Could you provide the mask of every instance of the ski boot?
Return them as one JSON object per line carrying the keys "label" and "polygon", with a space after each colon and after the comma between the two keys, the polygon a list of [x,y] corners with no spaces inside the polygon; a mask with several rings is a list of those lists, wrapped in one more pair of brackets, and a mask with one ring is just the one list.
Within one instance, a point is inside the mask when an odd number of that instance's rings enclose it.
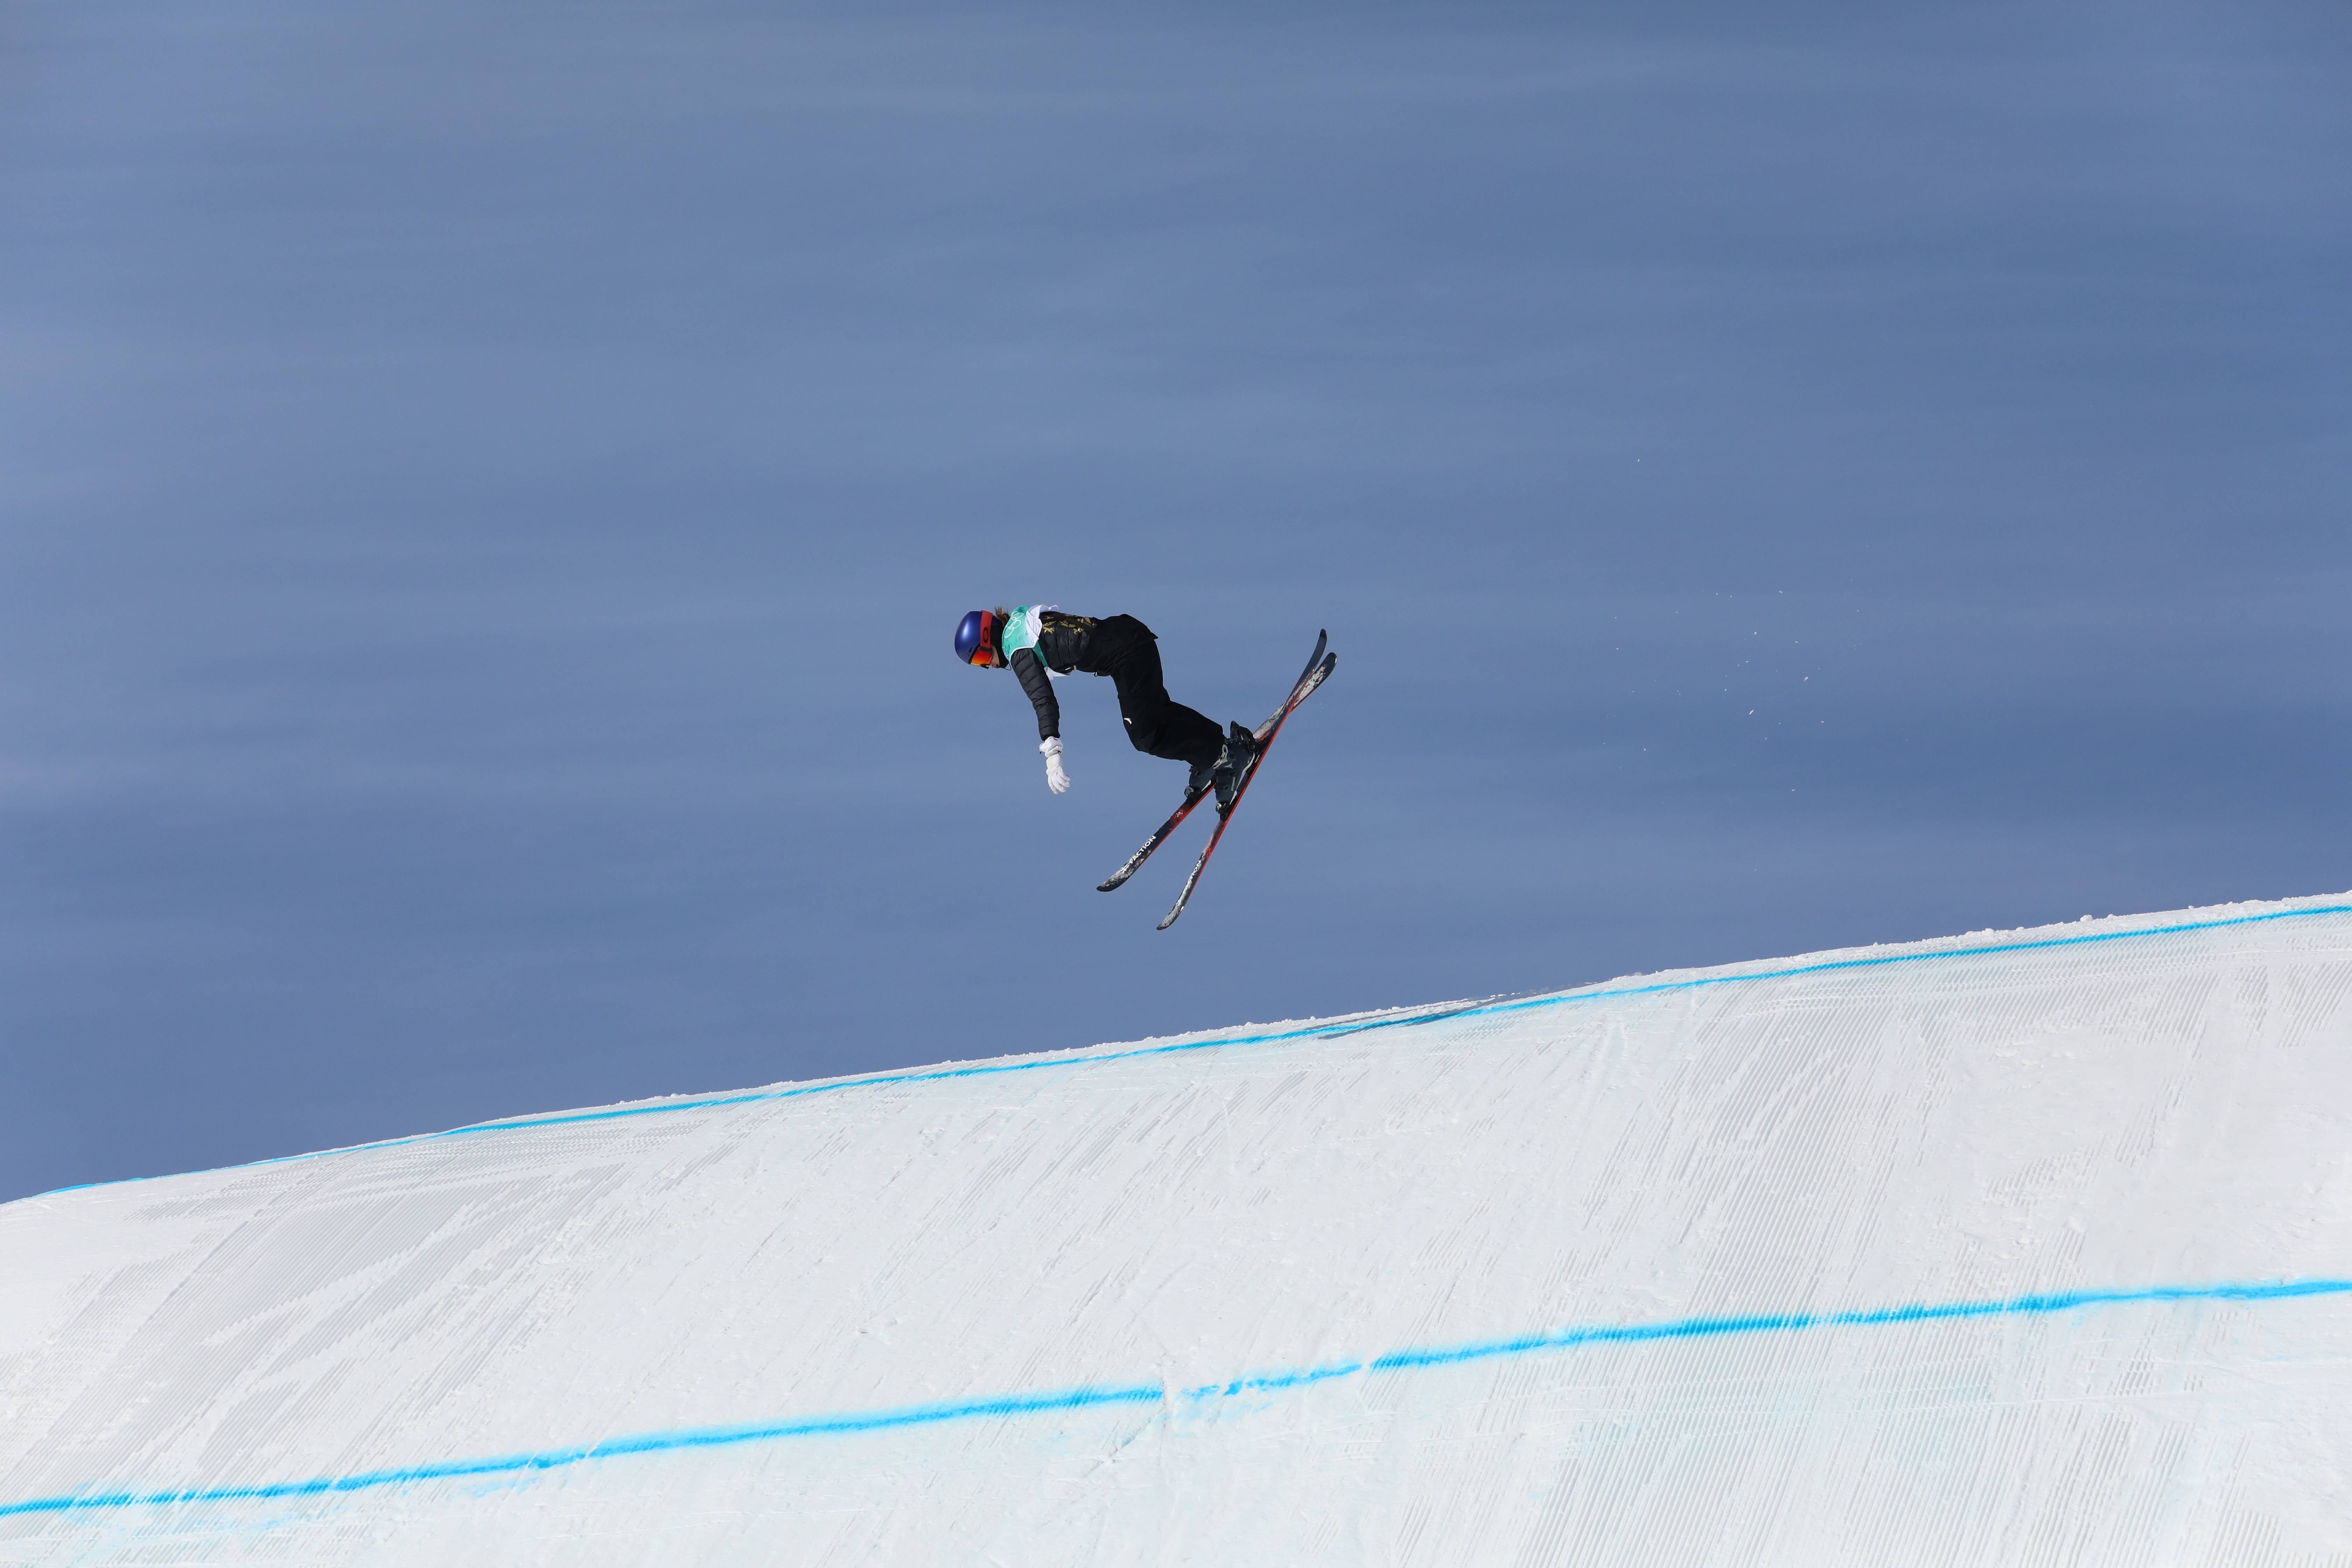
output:
{"label": "ski boot", "polygon": [[1230,726],[1223,751],[1211,768],[1212,777],[1221,816],[1230,812],[1234,800],[1254,769],[1260,751],[1253,731],[1238,723]]}

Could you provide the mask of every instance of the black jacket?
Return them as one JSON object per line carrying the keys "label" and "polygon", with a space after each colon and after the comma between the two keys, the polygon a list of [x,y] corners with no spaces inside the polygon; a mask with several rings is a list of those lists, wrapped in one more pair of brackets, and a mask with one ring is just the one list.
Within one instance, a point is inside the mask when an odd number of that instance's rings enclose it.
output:
{"label": "black jacket", "polygon": [[1153,633],[1133,616],[1122,615],[1099,619],[1043,611],[1036,648],[1016,649],[1008,661],[1036,711],[1041,741],[1059,735],[1059,706],[1047,672],[1048,668],[1063,674],[1080,672],[1102,676],[1112,676],[1118,663],[1139,645],[1153,640]]}

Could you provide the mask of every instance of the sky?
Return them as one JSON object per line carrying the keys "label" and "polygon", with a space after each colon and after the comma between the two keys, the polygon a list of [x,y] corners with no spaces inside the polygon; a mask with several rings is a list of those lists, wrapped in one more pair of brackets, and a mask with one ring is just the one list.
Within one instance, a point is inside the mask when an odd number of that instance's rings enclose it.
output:
{"label": "sky", "polygon": [[[94,7],[37,0],[0,16],[0,1195],[259,1159],[534,1111],[1468,996],[1557,989],[1646,971],[2352,886],[2352,12],[2334,4],[1150,5],[513,5],[268,0]],[[1062,682],[1071,794],[1050,795],[1017,683],[953,661],[963,611],[1020,602],[1140,617],[1157,631],[1172,695],[1221,721],[1262,719],[1327,627],[1339,668],[1285,732],[1182,921],[1154,931],[1207,830],[1196,821],[1118,894],[1093,890],[1175,803],[1182,770],[1127,747],[1108,680]]]}

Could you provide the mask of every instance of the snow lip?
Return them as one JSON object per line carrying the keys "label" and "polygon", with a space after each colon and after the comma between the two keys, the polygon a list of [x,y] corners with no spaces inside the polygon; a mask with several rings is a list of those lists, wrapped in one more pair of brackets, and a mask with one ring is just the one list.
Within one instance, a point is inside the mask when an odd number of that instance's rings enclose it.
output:
{"label": "snow lip", "polygon": [[762,1102],[850,1089],[1033,1071],[1197,1050],[1284,1043],[1601,1000],[1925,961],[2057,949],[2352,913],[2352,891],[2275,900],[2253,900],[2009,929],[1996,928],[1908,942],[1873,944],[1699,968],[1635,973],[1570,989],[1376,1009],[1324,1018],[1297,1019],[1045,1051],[962,1060],[812,1080],[787,1080],[734,1091],[660,1097],[564,1111],[532,1113],[432,1131],[198,1170],[76,1184],[13,1201],[36,1204],[66,1194],[400,1147],[429,1141]]}

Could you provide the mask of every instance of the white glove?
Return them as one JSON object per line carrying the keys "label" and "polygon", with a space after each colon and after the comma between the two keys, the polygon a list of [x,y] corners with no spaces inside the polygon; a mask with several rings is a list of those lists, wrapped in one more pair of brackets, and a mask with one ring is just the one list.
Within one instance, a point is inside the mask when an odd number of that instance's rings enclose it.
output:
{"label": "white glove", "polygon": [[1066,792],[1070,786],[1070,779],[1062,763],[1063,743],[1057,735],[1041,742],[1039,749],[1045,758],[1046,777],[1048,788],[1056,795]]}

